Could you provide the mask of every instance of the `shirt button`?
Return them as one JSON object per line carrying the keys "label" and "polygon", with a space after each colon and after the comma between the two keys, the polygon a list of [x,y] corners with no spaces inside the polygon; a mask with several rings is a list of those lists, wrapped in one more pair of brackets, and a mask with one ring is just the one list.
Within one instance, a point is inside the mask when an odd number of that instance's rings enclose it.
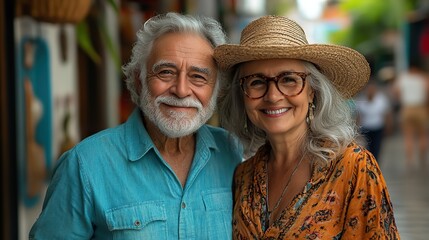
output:
{"label": "shirt button", "polygon": [[141,225],[141,222],[138,220],[135,220],[134,224],[137,228],[138,227]]}
{"label": "shirt button", "polygon": [[182,209],[185,209],[186,207],[185,201],[184,203],[183,201],[181,205]]}

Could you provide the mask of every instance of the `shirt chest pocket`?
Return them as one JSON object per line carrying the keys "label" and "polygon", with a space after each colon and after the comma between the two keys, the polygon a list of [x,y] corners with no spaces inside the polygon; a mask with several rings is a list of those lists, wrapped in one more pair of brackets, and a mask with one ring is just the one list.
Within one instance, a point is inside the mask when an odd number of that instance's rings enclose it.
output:
{"label": "shirt chest pocket", "polygon": [[113,239],[168,239],[166,210],[162,201],[151,201],[131,205],[127,205],[107,210],[105,214],[107,225],[113,236]]}
{"label": "shirt chest pocket", "polygon": [[204,231],[207,231],[207,239],[232,239],[232,234],[232,194],[230,189],[222,189],[214,191],[205,191],[203,194],[203,200],[205,207],[205,216],[204,218],[207,223],[204,227]]}

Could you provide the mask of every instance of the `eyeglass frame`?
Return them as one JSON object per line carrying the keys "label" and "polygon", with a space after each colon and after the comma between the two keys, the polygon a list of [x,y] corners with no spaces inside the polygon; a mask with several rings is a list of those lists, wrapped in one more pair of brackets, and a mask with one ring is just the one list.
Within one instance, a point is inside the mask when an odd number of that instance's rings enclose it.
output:
{"label": "eyeglass frame", "polygon": [[[275,82],[275,85],[277,89],[283,96],[290,97],[296,96],[300,94],[301,94],[305,87],[306,79],[311,73],[304,72],[288,71],[287,72],[283,72],[277,75],[278,76],[271,77],[261,74],[258,73],[245,76],[240,78],[240,85],[242,90],[245,94],[245,95],[251,99],[259,99],[263,97],[267,94],[269,87],[269,82],[271,81]],[[279,78],[285,75],[289,75],[292,74],[296,74],[303,80],[303,84],[301,89],[297,94],[291,95],[287,95],[283,93],[280,89],[278,85],[278,82]],[[253,77],[256,76],[261,77],[261,79],[265,80],[266,89],[263,95],[259,97],[251,97],[246,91],[244,85],[244,81],[245,81],[249,78]]]}

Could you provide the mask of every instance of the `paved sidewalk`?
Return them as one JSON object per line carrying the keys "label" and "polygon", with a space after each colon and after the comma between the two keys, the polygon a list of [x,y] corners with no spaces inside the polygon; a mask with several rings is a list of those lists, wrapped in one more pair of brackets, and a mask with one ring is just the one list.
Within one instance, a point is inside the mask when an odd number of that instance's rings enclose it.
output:
{"label": "paved sidewalk", "polygon": [[385,139],[385,142],[380,154],[380,167],[386,180],[393,204],[395,212],[396,221],[400,234],[402,240],[429,240],[429,159],[427,159],[427,165],[423,167],[416,161],[412,166],[407,168],[401,135],[398,133],[393,136]]}

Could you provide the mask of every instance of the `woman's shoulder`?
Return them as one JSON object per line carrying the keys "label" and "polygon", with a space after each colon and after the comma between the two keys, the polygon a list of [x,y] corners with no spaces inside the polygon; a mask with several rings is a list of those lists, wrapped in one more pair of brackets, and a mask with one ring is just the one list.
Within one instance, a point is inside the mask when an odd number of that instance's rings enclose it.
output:
{"label": "woman's shoulder", "polygon": [[379,167],[372,153],[363,146],[353,142],[348,145],[343,153],[340,157],[336,159],[334,164],[336,167],[336,169],[340,168],[356,176],[357,175],[372,173],[381,174]]}
{"label": "woman's shoulder", "polygon": [[352,142],[344,149],[342,158],[351,158],[353,159],[362,157],[365,155],[369,153],[369,151],[363,146],[355,142]]}
{"label": "woman's shoulder", "polygon": [[236,173],[241,176],[250,174],[254,174],[254,170],[259,171],[264,166],[264,162],[266,161],[268,156],[266,151],[266,147],[262,146],[261,146],[257,152],[252,156],[239,164],[236,169]]}
{"label": "woman's shoulder", "polygon": [[367,149],[363,146],[355,142],[351,142],[346,148],[340,160],[349,162],[352,164],[365,164],[369,161],[370,162],[375,161],[375,159],[372,153]]}
{"label": "woman's shoulder", "polygon": [[237,170],[246,171],[252,170],[257,164],[257,163],[261,161],[261,158],[255,155],[247,159],[242,162],[237,166]]}

